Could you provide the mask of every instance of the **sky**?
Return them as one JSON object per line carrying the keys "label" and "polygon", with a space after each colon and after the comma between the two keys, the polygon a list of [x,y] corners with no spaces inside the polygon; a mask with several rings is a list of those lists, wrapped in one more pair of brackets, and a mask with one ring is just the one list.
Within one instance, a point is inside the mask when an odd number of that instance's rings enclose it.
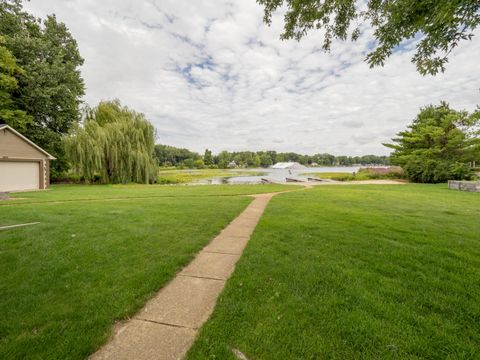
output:
{"label": "sky", "polygon": [[334,42],[331,53],[321,51],[322,33],[313,31],[301,41],[283,41],[279,39],[283,26],[283,13],[277,12],[270,27],[263,23],[263,8],[253,0],[230,1],[218,0],[32,0],[24,5],[26,10],[40,17],[54,13],[58,20],[65,23],[76,40],[85,62],[81,70],[86,85],[85,104],[95,106],[101,100],[120,99],[122,104],[145,114],[157,130],[157,143],[189,148],[201,152],[208,148],[214,151],[266,150],[287,151],[309,154],[328,152],[337,155],[389,154],[389,150],[381,144],[387,142],[412,121],[421,107],[445,100],[455,109],[474,110],[480,99],[479,83],[480,73],[480,31],[473,41],[462,43],[450,57],[446,72],[435,77],[419,75],[410,60],[415,47],[412,43],[402,46],[389,58],[385,67],[370,69],[364,60],[371,44],[371,29],[365,25],[358,42]]}

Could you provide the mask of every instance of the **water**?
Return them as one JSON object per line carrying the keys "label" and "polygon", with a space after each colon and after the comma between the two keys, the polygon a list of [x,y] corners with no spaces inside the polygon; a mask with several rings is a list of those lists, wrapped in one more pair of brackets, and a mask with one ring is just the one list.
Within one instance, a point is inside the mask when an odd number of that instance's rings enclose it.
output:
{"label": "water", "polygon": [[262,178],[272,180],[272,181],[281,183],[286,182],[286,177],[307,181],[308,175],[300,175],[302,174],[311,173],[334,172],[350,173],[357,172],[361,167],[308,167],[310,168],[296,169],[273,169],[269,168],[251,169],[242,169],[242,171],[256,173],[261,172],[265,174],[260,176],[256,175],[249,176],[247,175],[242,176],[224,177],[217,177],[210,179],[200,181],[200,183],[213,184],[258,184],[262,182]]}

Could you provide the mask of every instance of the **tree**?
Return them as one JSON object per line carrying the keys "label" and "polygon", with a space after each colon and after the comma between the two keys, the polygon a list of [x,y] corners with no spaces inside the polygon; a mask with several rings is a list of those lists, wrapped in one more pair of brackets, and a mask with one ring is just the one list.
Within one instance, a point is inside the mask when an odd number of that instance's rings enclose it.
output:
{"label": "tree", "polygon": [[301,40],[311,29],[322,29],[324,33],[323,49],[328,52],[334,39],[346,40],[350,38],[353,42],[360,37],[362,22],[368,22],[373,28],[376,45],[373,51],[368,54],[366,60],[371,67],[383,65],[396,47],[410,40],[419,40],[412,61],[422,75],[430,74],[434,75],[444,71],[450,53],[460,42],[473,37],[473,31],[480,23],[480,2],[476,0],[399,0],[395,1],[379,0],[369,0],[365,2],[360,0],[257,0],[258,3],[264,6],[264,23],[271,24],[272,13],[285,5],[288,9],[285,15],[284,30],[280,38]]}
{"label": "tree", "polygon": [[335,159],[337,164],[339,165],[346,166],[351,165],[351,161],[350,163],[348,156],[337,156]]}
{"label": "tree", "polygon": [[218,166],[219,168],[224,169],[228,168],[229,164],[231,160],[231,154],[227,151],[221,151],[217,158]]}
{"label": "tree", "polygon": [[210,166],[214,164],[214,160],[212,155],[212,151],[208,149],[205,149],[204,158],[203,156],[203,161],[205,166]]}
{"label": "tree", "polygon": [[27,127],[32,121],[31,117],[27,115],[25,111],[16,109],[11,95],[18,89],[18,82],[15,76],[17,76],[23,72],[23,69],[19,67],[13,55],[4,45],[5,41],[4,37],[0,36],[0,121],[7,123],[14,127],[18,131],[26,131]]}
{"label": "tree", "polygon": [[261,160],[259,155],[258,154],[254,154],[252,157],[252,162],[249,162],[249,166],[258,167],[260,166]]}
{"label": "tree", "polygon": [[392,139],[394,143],[384,145],[395,150],[390,157],[390,163],[403,167],[408,178],[415,182],[443,182],[449,179],[457,179],[468,178],[469,174],[468,168],[469,163],[480,160],[480,135],[479,131],[480,121],[480,109],[470,114],[465,111],[456,111],[450,108],[447,103],[443,102],[438,106],[431,105],[423,108],[407,130],[399,133],[398,138]]}
{"label": "tree", "polygon": [[272,161],[272,164],[275,164],[277,161],[277,153],[278,152],[274,151],[269,150],[271,151],[266,151],[266,152],[270,157]]}
{"label": "tree", "polygon": [[186,160],[192,160],[191,163],[192,165],[194,160],[200,159],[200,155],[197,153],[184,148],[178,148],[173,146],[157,144],[155,147],[155,157],[159,165],[164,166],[175,166],[186,165]]}
{"label": "tree", "polygon": [[54,15],[49,16],[43,21],[34,17],[23,10],[21,0],[0,0],[0,34],[4,39],[4,45],[13,56],[17,64],[23,70],[15,72],[14,76],[17,82],[17,86],[11,93],[11,103],[9,107],[11,111],[20,111],[31,117],[32,122],[24,121],[26,127],[20,126],[9,118],[7,122],[58,159],[52,163],[52,177],[68,169],[68,164],[61,141],[62,135],[66,134],[81,118],[80,106],[82,97],[84,93],[84,84],[80,74],[79,67],[83,64],[83,60],[79,53],[77,44],[65,25],[57,21]]}
{"label": "tree", "polygon": [[273,163],[272,159],[270,155],[271,154],[269,154],[265,152],[260,157],[260,165],[265,168],[266,168],[272,165]]}
{"label": "tree", "polygon": [[320,165],[327,166],[333,166],[335,163],[335,156],[327,153],[322,153],[324,154],[317,154],[313,156],[313,161]]}
{"label": "tree", "polygon": [[73,166],[74,171],[88,181],[92,181],[98,176],[101,183],[123,183],[132,182],[147,183],[157,175],[157,166],[153,156],[154,150],[155,133],[154,128],[142,114],[121,106],[119,100],[100,103],[95,109],[88,109],[82,126],[77,126],[71,134],[64,139],[68,156]]}

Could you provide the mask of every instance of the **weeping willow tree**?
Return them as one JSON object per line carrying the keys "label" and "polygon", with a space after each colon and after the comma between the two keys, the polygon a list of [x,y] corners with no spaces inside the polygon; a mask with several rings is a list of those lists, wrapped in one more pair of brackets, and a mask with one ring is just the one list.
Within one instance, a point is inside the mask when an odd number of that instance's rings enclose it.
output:
{"label": "weeping willow tree", "polygon": [[154,150],[155,130],[149,121],[141,114],[122,106],[118,100],[101,102],[97,107],[87,110],[82,124],[76,127],[65,139],[66,152],[72,164],[75,173],[85,178],[86,181],[91,181],[98,177],[102,183],[125,183],[130,182],[147,183],[157,175],[157,166],[153,156]]}

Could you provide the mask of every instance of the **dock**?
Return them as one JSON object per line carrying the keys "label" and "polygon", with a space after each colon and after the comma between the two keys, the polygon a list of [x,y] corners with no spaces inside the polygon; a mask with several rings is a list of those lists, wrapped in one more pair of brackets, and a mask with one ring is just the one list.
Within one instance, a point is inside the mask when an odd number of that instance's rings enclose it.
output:
{"label": "dock", "polygon": [[286,180],[285,178],[286,182],[305,182],[305,180],[304,179],[292,178],[286,178]]}
{"label": "dock", "polygon": [[338,182],[338,181],[330,179],[326,179],[318,178],[308,177],[307,180],[313,182],[320,182],[327,183]]}
{"label": "dock", "polygon": [[278,183],[270,179],[266,178],[261,178],[261,183],[264,184],[276,184]]}

